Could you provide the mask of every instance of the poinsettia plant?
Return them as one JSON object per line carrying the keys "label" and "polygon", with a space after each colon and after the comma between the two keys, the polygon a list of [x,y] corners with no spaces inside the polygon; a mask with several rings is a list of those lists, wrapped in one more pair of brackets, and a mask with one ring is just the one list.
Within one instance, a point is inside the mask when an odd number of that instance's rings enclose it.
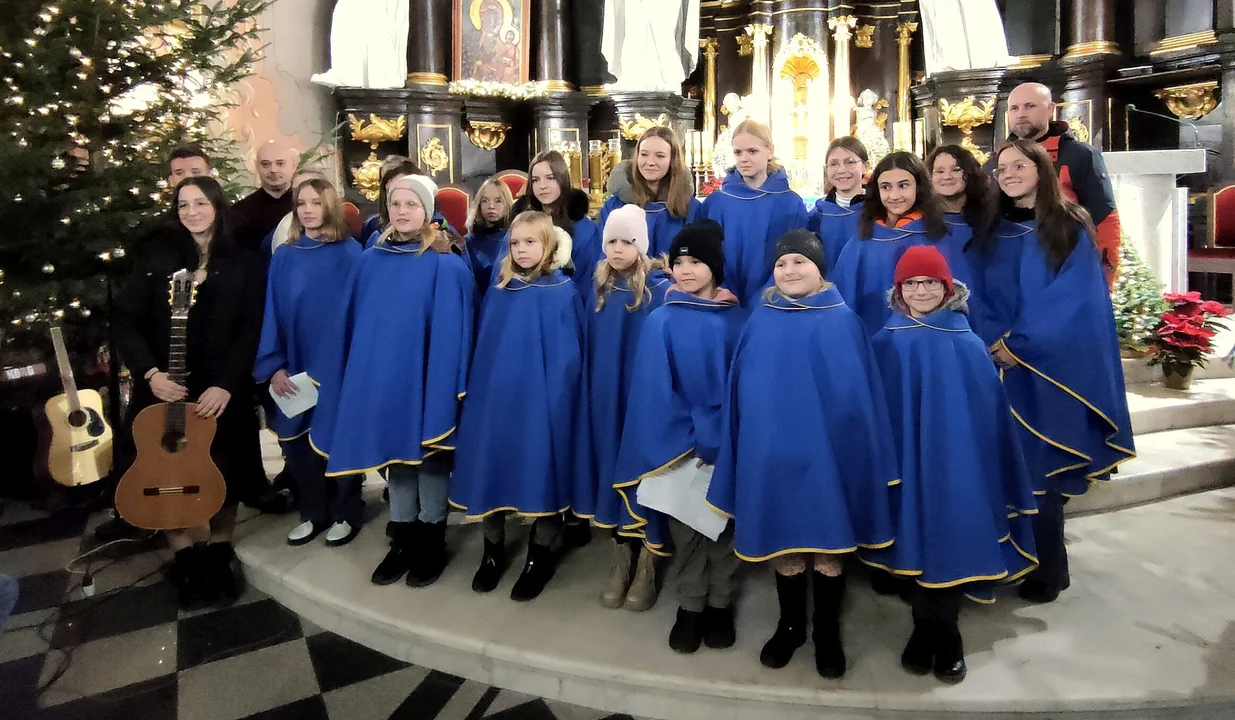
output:
{"label": "poinsettia plant", "polygon": [[1213,319],[1227,317],[1231,313],[1219,302],[1202,300],[1200,292],[1167,293],[1162,296],[1169,308],[1163,313],[1149,343],[1149,365],[1163,365],[1164,374],[1187,375],[1194,367],[1205,367],[1207,356],[1213,350],[1212,341],[1217,331],[1226,328],[1225,324]]}
{"label": "poinsettia plant", "polygon": [[710,177],[698,187],[698,197],[705,197],[720,189],[722,183],[721,179],[714,177]]}

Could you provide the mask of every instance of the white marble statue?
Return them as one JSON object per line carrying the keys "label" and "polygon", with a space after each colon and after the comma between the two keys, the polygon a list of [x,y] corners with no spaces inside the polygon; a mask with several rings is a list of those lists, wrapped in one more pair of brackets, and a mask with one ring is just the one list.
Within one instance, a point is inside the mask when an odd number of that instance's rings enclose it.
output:
{"label": "white marble statue", "polygon": [[699,55],[699,32],[700,0],[606,0],[603,25],[602,52],[607,62],[609,71],[617,80],[605,87],[610,90],[627,91],[681,92],[681,84],[694,69]]}
{"label": "white marble statue", "polygon": [[874,91],[868,88],[859,95],[855,109],[856,129],[855,135],[863,144],[867,150],[868,156],[868,164],[872,167],[891,151],[884,129],[880,128],[877,120],[879,109],[877,104],[880,98]]}
{"label": "white marble statue", "polygon": [[943,71],[999,67],[1012,64],[1008,51],[1006,36],[1001,16],[994,0],[919,0],[919,8],[923,27],[926,71],[928,76]]}
{"label": "white marble statue", "polygon": [[331,87],[393,88],[405,86],[407,78],[407,57],[410,5],[408,0],[337,0],[332,16],[330,39],[331,68],[326,72],[313,75],[312,82]]}

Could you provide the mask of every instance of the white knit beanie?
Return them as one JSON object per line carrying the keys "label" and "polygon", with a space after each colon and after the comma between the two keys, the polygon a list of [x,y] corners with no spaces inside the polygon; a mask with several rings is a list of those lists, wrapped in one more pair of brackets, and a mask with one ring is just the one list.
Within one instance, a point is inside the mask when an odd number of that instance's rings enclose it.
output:
{"label": "white knit beanie", "polygon": [[643,256],[647,256],[650,244],[645,211],[637,205],[627,204],[611,212],[606,220],[602,235],[602,247],[607,247],[608,241],[613,238],[625,240],[632,240]]}
{"label": "white knit beanie", "polygon": [[394,192],[401,189],[411,190],[417,195],[424,209],[426,226],[434,214],[435,206],[435,199],[438,189],[432,178],[421,175],[407,175],[397,179],[391,183],[388,194],[388,201],[393,198]]}

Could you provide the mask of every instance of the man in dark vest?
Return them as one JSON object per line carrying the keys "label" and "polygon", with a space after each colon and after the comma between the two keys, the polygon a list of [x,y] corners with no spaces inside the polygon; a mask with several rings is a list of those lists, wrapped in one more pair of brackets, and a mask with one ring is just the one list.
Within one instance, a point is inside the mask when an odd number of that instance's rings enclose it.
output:
{"label": "man in dark vest", "polygon": [[[1075,139],[1066,122],[1053,120],[1056,106],[1047,87],[1038,82],[1027,82],[1016,86],[1009,95],[1007,105],[1008,122],[1011,132],[1009,139],[1024,139],[1035,140],[1046,149],[1054,162],[1065,195],[1088,211],[1097,231],[1095,242],[1101,254],[1108,281],[1112,284],[1118,269],[1121,231],[1111,183],[1100,149]],[[993,155],[987,163],[989,171],[997,160]]]}
{"label": "man in dark vest", "polygon": [[263,240],[292,209],[291,200],[291,180],[295,167],[290,150],[282,144],[271,141],[261,146],[257,152],[257,168],[261,183],[259,188],[234,204],[237,244],[257,253]]}

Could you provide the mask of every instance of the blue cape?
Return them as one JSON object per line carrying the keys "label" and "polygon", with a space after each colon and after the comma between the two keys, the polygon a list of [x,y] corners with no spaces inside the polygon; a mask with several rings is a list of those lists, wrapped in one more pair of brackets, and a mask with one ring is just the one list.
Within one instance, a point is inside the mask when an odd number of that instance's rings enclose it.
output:
{"label": "blue cape", "polygon": [[494,282],[495,271],[502,247],[507,244],[507,228],[495,228],[485,229],[477,228],[465,236],[466,251],[472,269],[478,291],[483,295]]}
{"label": "blue cape", "polygon": [[986,246],[971,245],[964,253],[969,269],[970,289],[977,301],[970,304],[969,320],[972,329],[988,347],[995,343],[1010,329],[1018,314],[1020,265],[1025,234],[1009,234],[1002,236],[996,234]]}
{"label": "blue cape", "polygon": [[856,238],[848,243],[842,251],[832,278],[845,301],[859,316],[869,337],[873,337],[882,327],[891,313],[887,303],[887,292],[894,283],[895,266],[906,249],[916,245],[932,245],[938,249],[947,261],[954,278],[968,284],[968,268],[962,253],[962,244],[951,234],[937,240],[928,238],[924,220],[916,219],[895,228],[876,222],[870,238]]}
{"label": "blue cape", "polygon": [[902,482],[895,491],[896,541],[879,563],[897,574],[911,576],[925,588],[965,586],[964,591],[975,599],[991,601],[993,583],[1017,580],[1037,565],[1031,518],[1037,509],[1016,426],[996,369],[980,339],[971,332],[964,314],[943,308],[917,321],[897,311],[872,342],[884,384],[900,461]]}
{"label": "blue cape", "polygon": [[586,354],[582,304],[571,281],[560,271],[554,271],[529,284],[514,278],[506,288],[493,287],[487,293],[469,381],[470,394],[464,404],[458,449],[450,491],[451,503],[473,518],[504,510],[530,516],[553,515],[573,508],[579,515],[590,516],[595,493],[585,392]]}
{"label": "blue cape", "polygon": [[[679,218],[671,215],[664,202],[650,202],[644,207],[649,236],[649,244],[648,257],[655,258],[663,254],[668,254],[673,240],[685,225],[694,222],[699,216],[703,206],[697,199],[692,197],[688,205],[687,218]],[[610,212],[627,204],[617,195],[613,195],[606,201],[601,210],[599,224],[603,243],[603,230]]]}
{"label": "blue cape", "polygon": [[835,268],[842,251],[851,238],[855,236],[858,220],[863,202],[855,202],[847,208],[820,197],[809,215],[807,227],[819,237],[823,247],[828,279],[833,277]]}
{"label": "blue cape", "polygon": [[671,289],[665,299],[665,304],[650,314],[641,331],[634,363],[634,385],[627,402],[626,415],[614,478],[614,487],[622,494],[625,511],[620,533],[644,538],[648,548],[666,555],[665,545],[669,533],[661,515],[636,504],[636,491],[639,481],[692,454],[714,464],[721,441],[722,407],[731,356],[747,313],[733,301],[705,300]]}
{"label": "blue cape", "polygon": [[729,171],[719,189],[708,196],[702,206],[702,217],[714,220],[724,228],[724,285],[735,293],[744,307],[759,302],[758,295],[771,276],[773,251],[776,242],[787,230],[807,227],[807,215],[802,199],[789,186],[787,175],[783,169],[770,174],[760,189],[751,189],[736,171]]}
{"label": "blue cape", "polygon": [[777,294],[754,310],[738,342],[728,383],[722,442],[707,499],[714,509],[735,519],[735,552],[746,561],[760,561],[795,552],[836,554],[891,546],[894,535],[889,502],[890,486],[896,482],[896,458],[882,388],[867,339],[858,320],[833,287],[808,298],[793,300]]}
{"label": "blue cape", "polygon": [[318,451],[329,456],[328,475],[334,476],[374,470],[392,464],[418,464],[436,451],[453,450],[460,402],[465,392],[472,339],[474,284],[466,262],[452,253],[420,252],[419,242],[401,245],[381,244],[365,252],[355,281],[349,310],[350,342],[339,360],[343,378],[339,392],[321,393],[310,440]]}
{"label": "blue cape", "polygon": [[1086,493],[1090,481],[1107,479],[1117,465],[1136,456],[1111,301],[1097,248],[1086,232],[1057,272],[1050,267],[1037,238],[1036,224],[1004,222],[997,231],[997,243],[1007,236],[1021,236],[1021,255],[1018,279],[1018,315],[1001,343],[1021,364],[1004,372],[1004,382],[1015,417],[1025,429],[1022,441],[1036,492],[1057,491],[1068,496]]}
{"label": "blue cape", "polygon": [[596,290],[589,294],[585,310],[587,337],[589,379],[587,384],[597,482],[594,524],[608,528],[615,527],[622,521],[623,505],[620,495],[613,488],[615,471],[626,411],[626,404],[634,383],[634,360],[641,329],[651,312],[662,305],[671,281],[661,271],[653,270],[648,276],[644,303],[633,313],[626,308],[634,299],[625,282],[619,280],[598,312]]}
{"label": "blue cape", "polygon": [[[266,303],[260,342],[253,373],[257,382],[265,382],[281,368],[291,376],[305,372],[319,385],[331,373],[332,358],[346,341],[346,307],[356,272],[360,265],[362,249],[349,239],[325,243],[303,236],[294,242],[281,245],[272,258],[267,286]],[[291,419],[274,405],[267,424],[281,440],[290,440],[307,432],[314,415],[313,408]]]}

